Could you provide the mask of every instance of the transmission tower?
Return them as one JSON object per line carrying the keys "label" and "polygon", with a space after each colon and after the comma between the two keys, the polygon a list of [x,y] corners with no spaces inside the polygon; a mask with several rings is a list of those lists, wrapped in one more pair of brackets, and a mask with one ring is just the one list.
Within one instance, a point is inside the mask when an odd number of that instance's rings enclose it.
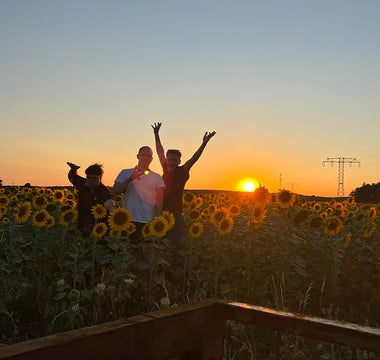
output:
{"label": "transmission tower", "polygon": [[335,158],[327,158],[327,160],[323,161],[322,164],[324,167],[326,163],[331,163],[332,167],[335,163],[338,163],[338,184],[337,197],[344,197],[344,165],[349,163],[351,167],[353,163],[354,164],[358,164],[359,168],[360,166],[360,162],[355,158],[337,157]]}

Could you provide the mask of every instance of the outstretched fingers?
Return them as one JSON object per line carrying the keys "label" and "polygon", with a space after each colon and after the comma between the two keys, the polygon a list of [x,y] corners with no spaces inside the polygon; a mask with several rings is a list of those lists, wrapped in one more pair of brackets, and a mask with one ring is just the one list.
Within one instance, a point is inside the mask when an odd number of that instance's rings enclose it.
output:
{"label": "outstretched fingers", "polygon": [[205,141],[209,141],[216,133],[215,131],[211,132],[206,132],[203,139]]}
{"label": "outstretched fingers", "polygon": [[134,179],[140,180],[140,176],[144,174],[144,171],[143,170],[139,170],[136,166],[132,172],[131,176],[132,180],[136,180]]}
{"label": "outstretched fingers", "polygon": [[160,128],[162,124],[161,122],[156,122],[158,123],[154,123],[154,125],[151,125],[153,129],[155,134],[158,133]]}

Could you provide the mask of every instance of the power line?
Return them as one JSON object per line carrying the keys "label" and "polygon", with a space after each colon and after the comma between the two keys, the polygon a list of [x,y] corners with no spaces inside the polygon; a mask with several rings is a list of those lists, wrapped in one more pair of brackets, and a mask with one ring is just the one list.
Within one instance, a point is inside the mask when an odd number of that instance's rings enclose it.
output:
{"label": "power line", "polygon": [[360,162],[355,158],[337,157],[335,158],[327,158],[327,160],[323,161],[322,164],[324,167],[326,163],[331,163],[332,167],[335,163],[338,163],[338,185],[337,196],[340,197],[344,197],[344,165],[349,163],[351,167],[353,163],[354,164],[358,164],[358,166],[360,166]]}

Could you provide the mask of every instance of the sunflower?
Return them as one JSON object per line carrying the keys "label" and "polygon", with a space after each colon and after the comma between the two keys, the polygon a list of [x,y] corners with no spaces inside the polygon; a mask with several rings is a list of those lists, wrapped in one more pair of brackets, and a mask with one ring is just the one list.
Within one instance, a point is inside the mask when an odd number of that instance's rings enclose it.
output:
{"label": "sunflower", "polygon": [[119,194],[113,197],[113,199],[114,201],[120,204],[122,202],[122,198],[123,198],[121,194]]}
{"label": "sunflower", "polygon": [[7,207],[10,201],[10,199],[6,196],[5,195],[1,195],[0,198],[0,207],[4,207],[3,208]]}
{"label": "sunflower", "polygon": [[113,228],[113,229],[110,230],[109,234],[110,236],[115,238],[120,236],[121,235],[121,231]]}
{"label": "sunflower", "polygon": [[214,212],[216,209],[217,208],[215,204],[210,204],[208,208],[210,213],[210,214]]}
{"label": "sunflower", "polygon": [[63,203],[66,207],[67,206],[74,208],[76,207],[76,202],[74,200],[66,199],[68,198],[64,199]]}
{"label": "sunflower", "polygon": [[201,213],[201,219],[205,219],[209,218],[210,214],[210,210],[209,208],[205,208]]}
{"label": "sunflower", "polygon": [[343,226],[343,222],[338,217],[334,217],[329,220],[325,229],[325,233],[328,235],[332,235],[336,234],[341,230]]}
{"label": "sunflower", "polygon": [[14,218],[15,223],[25,223],[29,217],[31,213],[31,210],[32,206],[30,202],[23,202],[16,210],[16,212]]}
{"label": "sunflower", "polygon": [[184,194],[183,195],[183,202],[187,204],[188,204],[192,203],[195,198],[195,195],[191,193],[186,193]]}
{"label": "sunflower", "polygon": [[337,217],[344,216],[345,214],[345,213],[344,209],[340,208],[336,208],[332,215]]}
{"label": "sunflower", "polygon": [[94,219],[101,219],[106,216],[107,212],[106,208],[102,205],[101,204],[97,204],[93,206],[91,210],[92,215],[96,218]]}
{"label": "sunflower", "polygon": [[189,229],[189,233],[192,238],[198,238],[203,232],[203,226],[200,222],[196,222],[192,224],[191,224]]}
{"label": "sunflower", "polygon": [[136,227],[134,223],[132,222],[130,223],[129,224],[126,230],[128,234],[131,234],[135,232],[136,231]]}
{"label": "sunflower", "polygon": [[287,208],[293,204],[295,200],[295,195],[293,194],[288,190],[283,189],[276,194],[276,204],[281,208]]}
{"label": "sunflower", "polygon": [[69,200],[76,200],[76,196],[71,192],[68,190],[66,191],[65,192],[65,198]]}
{"label": "sunflower", "polygon": [[174,215],[170,212],[166,210],[161,213],[161,216],[164,216],[168,223],[170,229],[174,226],[175,222],[175,220]]}
{"label": "sunflower", "polygon": [[32,220],[33,224],[38,227],[42,227],[46,225],[49,214],[45,209],[42,209],[34,213]]}
{"label": "sunflower", "polygon": [[377,224],[375,222],[371,222],[366,226],[363,236],[366,237],[370,237],[376,229],[377,228]]}
{"label": "sunflower", "polygon": [[372,207],[369,209],[368,218],[372,219],[376,218],[377,212],[375,207]]}
{"label": "sunflower", "polygon": [[46,205],[45,209],[50,213],[54,212],[57,208],[57,206],[54,202],[50,202]]}
{"label": "sunflower", "polygon": [[132,220],[132,215],[130,211],[121,207],[113,211],[109,214],[108,221],[111,227],[118,230],[122,231],[127,229],[129,225]]}
{"label": "sunflower", "polygon": [[230,233],[232,230],[234,222],[232,218],[230,217],[225,217],[219,222],[218,227],[218,231],[220,235],[224,235]]}
{"label": "sunflower", "polygon": [[210,221],[217,227],[220,222],[220,221],[224,219],[225,217],[229,216],[229,213],[227,209],[225,208],[221,208],[217,209],[212,213],[210,217]]}
{"label": "sunflower", "polygon": [[48,219],[47,217],[46,227],[49,228],[53,227],[55,225],[55,221],[54,217],[49,214]]}
{"label": "sunflower", "polygon": [[147,238],[147,237],[151,236],[150,227],[150,223],[146,223],[142,228],[141,233],[142,231],[143,238]]}
{"label": "sunflower", "polygon": [[67,209],[69,210],[65,210],[61,215],[60,219],[60,223],[65,226],[69,226],[69,222],[74,222],[77,217],[77,211],[74,209]]}
{"label": "sunflower", "polygon": [[338,209],[343,210],[345,207],[343,203],[338,202],[335,204],[335,208]]}
{"label": "sunflower", "polygon": [[254,221],[258,222],[262,222],[266,215],[267,209],[262,205],[260,206],[255,206],[252,213],[251,218]]}
{"label": "sunflower", "polygon": [[165,217],[161,216],[156,216],[150,223],[150,233],[154,236],[160,238],[164,236],[169,229],[169,226],[167,221]]}
{"label": "sunflower", "polygon": [[1,217],[7,212],[7,208],[1,207],[0,208],[0,217]]}
{"label": "sunflower", "polygon": [[2,224],[5,225],[9,223],[10,222],[9,218],[5,217],[2,219]]}
{"label": "sunflower", "polygon": [[240,209],[239,205],[233,204],[234,205],[230,205],[229,210],[230,214],[233,216],[238,216],[240,213]]}
{"label": "sunflower", "polygon": [[197,206],[197,207],[201,207],[203,203],[203,198],[199,196],[195,199],[195,202]]}
{"label": "sunflower", "polygon": [[313,210],[316,212],[320,212],[322,208],[321,204],[319,203],[315,203],[313,207]]}
{"label": "sunflower", "polygon": [[197,209],[193,209],[189,211],[189,216],[191,220],[191,221],[195,221],[199,219],[200,217],[200,211]]}
{"label": "sunflower", "polygon": [[344,239],[344,248],[346,248],[350,245],[351,241],[352,235],[351,233],[347,233]]}
{"label": "sunflower", "polygon": [[94,225],[92,233],[95,237],[100,238],[104,236],[106,234],[107,230],[107,225],[103,222],[101,222]]}
{"label": "sunflower", "polygon": [[219,198],[224,200],[226,196],[227,195],[223,192],[221,192],[218,194]]}
{"label": "sunflower", "polygon": [[32,203],[34,208],[39,209],[45,208],[48,202],[47,201],[46,197],[43,195],[37,195],[33,197]]}
{"label": "sunflower", "polygon": [[58,189],[53,192],[53,196],[54,200],[61,202],[64,200],[65,196],[64,197],[64,193],[63,191]]}

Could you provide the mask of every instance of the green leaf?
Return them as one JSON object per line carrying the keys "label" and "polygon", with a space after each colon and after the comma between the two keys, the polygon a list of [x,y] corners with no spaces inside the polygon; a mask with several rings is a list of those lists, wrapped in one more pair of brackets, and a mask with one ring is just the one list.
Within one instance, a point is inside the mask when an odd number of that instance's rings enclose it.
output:
{"label": "green leaf", "polygon": [[66,292],[60,292],[62,293],[58,293],[55,297],[54,295],[53,299],[58,301],[64,299],[66,296]]}

